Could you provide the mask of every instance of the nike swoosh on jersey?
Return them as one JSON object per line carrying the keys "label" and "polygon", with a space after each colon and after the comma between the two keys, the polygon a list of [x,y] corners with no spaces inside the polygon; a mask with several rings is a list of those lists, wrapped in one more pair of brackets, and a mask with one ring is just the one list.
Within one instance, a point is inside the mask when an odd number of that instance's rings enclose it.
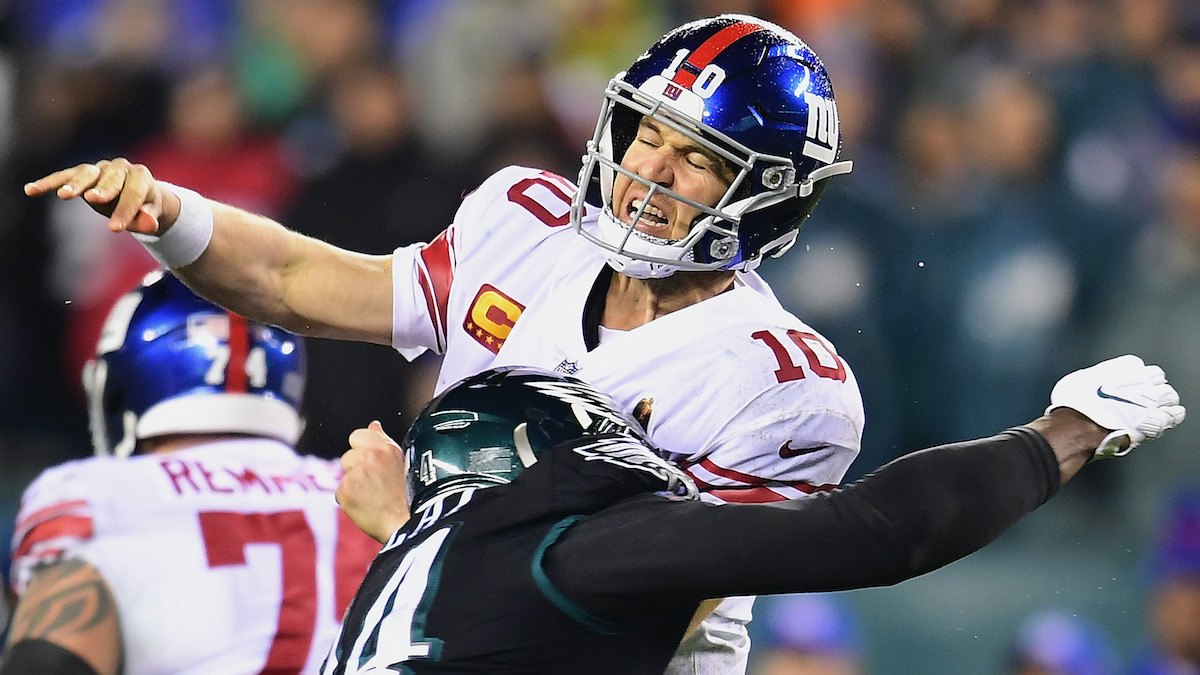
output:
{"label": "nike swoosh on jersey", "polygon": [[1103,390],[1103,386],[1099,386],[1096,391],[1097,396],[1101,398],[1113,400],[1125,403],[1139,407],[1145,408],[1146,406],[1118,396],[1110,394],[1104,391]]}
{"label": "nike swoosh on jersey", "polygon": [[809,447],[796,448],[790,447],[790,440],[781,445],[779,452],[780,458],[790,458],[823,450],[831,447],[827,444],[823,444]]}

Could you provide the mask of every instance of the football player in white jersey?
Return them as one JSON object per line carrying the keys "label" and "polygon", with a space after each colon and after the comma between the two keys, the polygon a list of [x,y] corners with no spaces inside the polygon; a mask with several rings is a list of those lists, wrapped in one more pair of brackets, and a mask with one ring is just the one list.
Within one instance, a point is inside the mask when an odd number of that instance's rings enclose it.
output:
{"label": "football player in white jersey", "polygon": [[[690,474],[710,501],[767,502],[798,497],[837,486],[859,450],[864,421],[860,392],[850,367],[823,336],[783,308],[754,269],[764,257],[781,255],[792,245],[830,177],[851,170],[839,157],[841,142],[834,94],[826,69],[806,43],[776,25],[745,15],[724,15],[683,25],[664,36],[611,81],[577,183],[534,168],[501,169],[465,199],[452,224],[436,240],[379,257],[343,250],[287,230],[283,225],[154,179],[148,168],[119,158],[64,169],[26,185],[27,195],[82,196],[117,231],[132,231],[158,259],[208,299],[243,315],[307,335],[389,344],[409,358],[429,349],[444,355],[438,388],[490,367],[514,364],[540,366],[576,375],[615,397],[644,423],[654,443]],[[673,664],[672,672],[740,672],[748,651],[749,599],[725,602]]]}
{"label": "football player in white jersey", "polygon": [[337,461],[298,455],[292,448],[303,427],[298,413],[305,382],[304,344],[293,334],[236,316],[196,296],[172,275],[155,272],[113,306],[84,377],[96,456],[46,469],[24,492],[13,539],[12,590],[18,599],[0,673],[162,674],[167,673],[315,673],[378,547],[340,511],[333,497],[342,473]]}

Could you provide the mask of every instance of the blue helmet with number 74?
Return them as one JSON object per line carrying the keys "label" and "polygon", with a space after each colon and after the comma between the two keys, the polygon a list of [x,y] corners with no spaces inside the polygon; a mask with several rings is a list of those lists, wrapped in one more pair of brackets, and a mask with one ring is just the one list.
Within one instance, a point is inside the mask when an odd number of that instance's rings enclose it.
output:
{"label": "blue helmet with number 74", "polygon": [[141,439],[178,434],[242,434],[276,439],[294,445],[304,427],[299,412],[306,379],[305,351],[300,338],[279,328],[246,320],[197,296],[173,275],[160,270],[148,274],[137,287],[119,299],[111,309],[98,340],[96,356],[84,366],[83,375],[93,446],[97,455],[130,456]]}
{"label": "blue helmet with number 74", "polygon": [[[624,274],[640,278],[666,277],[678,270],[751,270],[766,256],[779,256],[794,243],[798,230],[824,191],[824,178],[851,171],[851,162],[838,161],[841,144],[837,108],[829,76],[817,55],[795,35],[772,23],[744,15],[729,14],[688,23],[668,33],[609,83],[593,139],[589,143],[572,210],[572,222],[579,233],[604,249],[610,266]],[[699,204],[620,166],[644,117],[680,133],[724,161],[735,177],[717,204]],[[656,193],[701,210],[684,239],[668,240],[648,235],[634,228]],[[636,214],[614,214],[611,187],[618,172],[650,190]],[[595,230],[584,226],[585,199],[598,187],[604,207]]]}

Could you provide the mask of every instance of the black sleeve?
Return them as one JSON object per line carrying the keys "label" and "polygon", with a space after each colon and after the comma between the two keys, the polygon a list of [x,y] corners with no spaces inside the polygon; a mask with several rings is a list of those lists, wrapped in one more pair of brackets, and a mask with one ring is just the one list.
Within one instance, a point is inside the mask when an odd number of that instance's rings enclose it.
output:
{"label": "black sleeve", "polygon": [[1054,452],[1040,433],[1019,426],[992,437],[930,448],[899,458],[848,487],[796,500],[762,505],[713,505],[646,495],[615,505],[574,525],[546,552],[545,567],[548,578],[569,598],[598,616],[618,616],[630,606],[651,596],[702,598],[836,590],[889,585],[929,572],[980,549],[1056,493],[1061,479]]}
{"label": "black sleeve", "polygon": [[54,643],[40,639],[23,639],[9,647],[0,663],[0,675],[27,675],[31,673],[37,673],[41,675],[97,675],[96,671],[83,659],[76,654]]}

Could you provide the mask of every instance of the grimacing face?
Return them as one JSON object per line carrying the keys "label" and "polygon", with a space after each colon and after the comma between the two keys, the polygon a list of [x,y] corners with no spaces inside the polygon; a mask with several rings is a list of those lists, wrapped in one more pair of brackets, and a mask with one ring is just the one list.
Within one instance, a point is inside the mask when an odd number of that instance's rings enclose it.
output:
{"label": "grimacing face", "polygon": [[[711,151],[699,145],[687,136],[649,117],[643,117],[634,140],[624,154],[621,163],[623,167],[652,182],[657,183],[702,204],[714,206],[725,193],[733,179],[733,173],[724,161]],[[686,235],[692,222],[701,212],[697,209],[660,194],[655,194],[635,227],[639,231],[659,239],[678,240]],[[625,224],[630,224],[650,190],[618,172],[613,187],[613,213]]]}

